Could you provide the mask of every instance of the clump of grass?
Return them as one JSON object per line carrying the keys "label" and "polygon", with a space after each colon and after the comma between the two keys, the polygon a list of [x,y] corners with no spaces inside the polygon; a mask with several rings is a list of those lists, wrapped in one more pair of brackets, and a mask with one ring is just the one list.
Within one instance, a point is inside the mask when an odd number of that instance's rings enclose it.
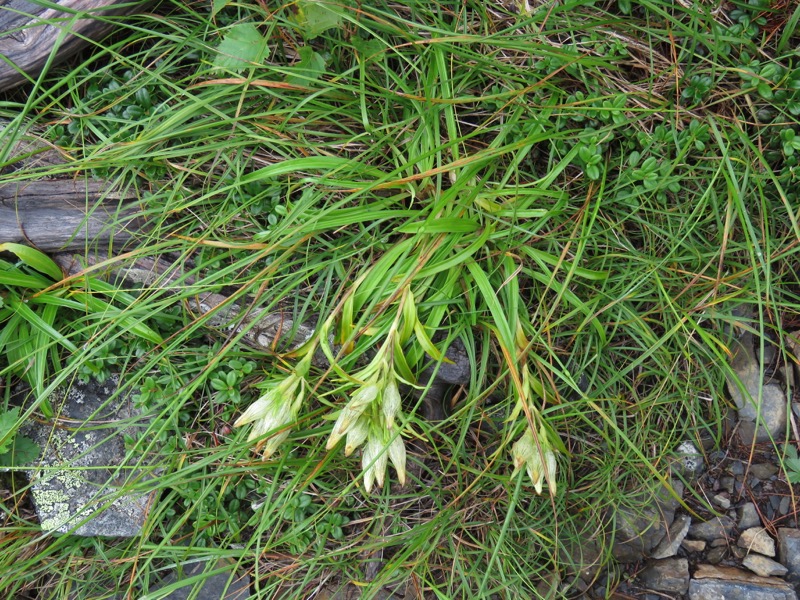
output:
{"label": "clump of grass", "polygon": [[[367,596],[385,585],[405,584],[447,597],[536,596],[555,574],[564,592],[573,583],[563,555],[613,508],[666,475],[666,457],[680,440],[721,442],[725,346],[738,303],[755,306],[763,330],[798,312],[794,267],[798,229],[794,210],[796,66],[790,54],[791,28],[769,32],[754,4],[733,13],[655,2],[580,2],[524,7],[469,2],[454,8],[430,2],[360,5],[304,2],[271,10],[257,3],[170,4],[126,21],[112,39],[42,78],[31,97],[0,104],[1,113],[60,149],[68,160],[59,173],[104,177],[137,190],[153,226],[127,257],[167,256],[185,265],[185,275],[168,284],[138,290],[122,311],[164,338],[137,345],[136,355],[114,361],[141,404],[157,416],[146,439],[162,448],[164,476],[137,486],[158,494],[141,538],[119,542],[42,537],[35,523],[8,505],[5,594],[62,593],[87,572],[112,571],[115,592],[143,598],[181,557],[231,558],[239,572],[251,574],[255,596],[304,597],[327,582],[357,582]],[[221,330],[213,314],[196,315],[183,308],[206,291],[223,291],[248,310],[281,310],[319,326],[315,342],[301,351],[269,351],[246,344],[246,329]],[[427,422],[411,393],[388,419],[386,390],[398,383],[424,388],[418,377],[458,338],[471,358],[470,381],[448,395],[448,419]],[[84,354],[58,376],[88,368],[130,346],[132,335],[112,333],[111,317],[92,310],[53,321],[66,340],[81,341]],[[282,420],[262,420],[257,441],[269,448],[267,459],[251,451],[247,430],[231,429],[248,405],[288,376],[302,379],[302,401]],[[382,390],[344,425],[336,417],[370,384]],[[353,449],[365,443],[361,461],[333,449],[331,434]],[[391,472],[380,484],[389,446],[406,486]],[[319,348],[330,368],[302,362]],[[3,365],[6,381],[13,382],[16,364]],[[3,181],[44,173],[2,175]]]}

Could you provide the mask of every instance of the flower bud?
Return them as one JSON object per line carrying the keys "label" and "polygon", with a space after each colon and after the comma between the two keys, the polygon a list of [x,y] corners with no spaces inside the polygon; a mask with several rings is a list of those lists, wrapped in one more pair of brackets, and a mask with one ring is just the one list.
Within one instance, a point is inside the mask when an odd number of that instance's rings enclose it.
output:
{"label": "flower bud", "polygon": [[365,441],[369,432],[369,419],[362,416],[354,423],[352,425],[347,432],[345,451],[345,456],[349,456],[353,451]]}
{"label": "flower bud", "polygon": [[365,470],[364,475],[365,488],[368,493],[371,490],[373,479],[379,488],[383,486],[388,457],[383,444],[374,431],[370,431],[365,449],[362,455],[362,466]]}
{"label": "flower bud", "polygon": [[383,392],[381,408],[384,417],[384,421],[388,430],[392,430],[394,426],[394,420],[400,408],[401,400],[398,385],[393,377],[387,384]]}
{"label": "flower bud", "polygon": [[406,450],[401,436],[396,435],[390,444],[388,450],[389,458],[397,473],[399,482],[401,485],[405,485],[406,477]]}

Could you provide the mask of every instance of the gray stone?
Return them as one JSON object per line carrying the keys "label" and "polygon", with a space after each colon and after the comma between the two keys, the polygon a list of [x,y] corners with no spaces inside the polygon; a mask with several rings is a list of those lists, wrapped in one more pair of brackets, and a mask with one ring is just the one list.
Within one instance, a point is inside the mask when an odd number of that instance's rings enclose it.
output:
{"label": "gray stone", "polygon": [[765,556],[752,553],[743,558],[742,565],[756,574],[765,577],[776,576],[781,577],[787,574],[788,570],[785,566]]}
{"label": "gray stone", "polygon": [[712,501],[713,500],[715,504],[721,508],[727,510],[731,505],[731,501],[726,495],[722,494],[718,494],[712,497]]}
{"label": "gray stone", "polygon": [[781,516],[784,516],[788,514],[790,506],[790,496],[784,496],[781,500],[778,509],[778,511]]}
{"label": "gray stone", "polygon": [[699,565],[689,586],[689,600],[797,600],[796,594],[792,587],[778,578],[757,576],[739,569],[709,565]]}
{"label": "gray stone", "polygon": [[722,538],[727,538],[734,527],[735,523],[730,517],[726,516],[712,518],[712,519],[706,522],[691,524],[688,535],[693,539],[705,540],[710,542]]}
{"label": "gray stone", "polygon": [[754,476],[763,481],[768,480],[779,472],[778,466],[772,463],[758,463],[750,466],[747,472],[751,475]]}
{"label": "gray stone", "polygon": [[151,477],[142,467],[146,466],[141,456],[128,456],[125,445],[125,435],[136,439],[147,427],[149,419],[141,416],[133,406],[129,396],[113,398],[118,386],[118,378],[113,376],[104,383],[75,381],[68,390],[59,389],[50,396],[49,400],[57,416],[55,421],[29,420],[19,431],[32,439],[42,450],[39,459],[27,473],[31,480],[32,497],[43,531],[88,536],[132,537],[139,534],[151,502],[151,493],[122,492],[125,483]]}
{"label": "gray stone", "polygon": [[686,440],[679,444],[676,450],[676,455],[678,460],[673,463],[673,469],[678,472],[687,479],[694,480],[702,474],[705,468],[705,459],[703,453],[699,451],[693,442]]}
{"label": "gray stone", "polygon": [[659,560],[651,560],[639,574],[639,579],[645,588],[662,592],[672,592],[682,594],[688,590],[689,584],[689,572],[687,559],[683,558],[668,558]]}
{"label": "gray stone", "polygon": [[762,527],[753,527],[742,532],[738,540],[737,544],[740,548],[744,548],[750,553],[754,552],[765,556],[774,557],[776,554],[775,542],[766,529]]}
{"label": "gray stone", "polygon": [[782,528],[778,528],[778,557],[780,561],[788,570],[788,576],[795,580],[800,580],[800,530],[796,529]]}
{"label": "gray stone", "polygon": [[749,502],[742,505],[738,510],[738,527],[741,531],[753,527],[761,526],[761,520],[756,507],[754,503]]}
{"label": "gray stone", "polygon": [[652,551],[661,541],[667,533],[667,528],[671,525],[675,515],[674,511],[662,511],[656,506],[640,508],[619,507],[613,515],[614,525],[614,543],[611,552],[618,561],[623,563],[636,562],[649,556]]}
{"label": "gray stone", "polygon": [[777,384],[763,384],[763,373],[754,350],[754,337],[752,333],[745,332],[731,343],[733,354],[731,361],[732,374],[727,374],[727,388],[737,408],[740,421],[739,434],[744,443],[761,442],[782,438],[787,422],[787,403],[782,388]]}
{"label": "gray stone", "polygon": [[635,562],[650,556],[654,548],[661,542],[674,520],[675,510],[680,504],[680,498],[685,488],[679,480],[673,479],[668,486],[660,484],[652,495],[646,496],[640,493],[630,498],[631,505],[617,507],[615,512],[609,512],[606,517],[611,524],[614,532],[613,538],[612,555],[620,562]]}
{"label": "gray stone", "polygon": [[727,546],[719,546],[711,548],[706,555],[706,560],[710,563],[715,565],[721,562],[725,557],[727,553]]}
{"label": "gray stone", "polygon": [[[220,560],[215,563],[207,560],[194,562],[187,561],[178,568],[177,572],[171,572],[154,590],[161,590],[169,586],[174,588],[167,596],[158,596],[164,600],[186,600],[190,598],[194,600],[244,600],[250,597],[250,578],[248,574],[237,575],[235,571],[235,564],[229,561]],[[182,587],[179,583],[184,581],[186,582]]]}
{"label": "gray stone", "polygon": [[664,559],[675,556],[682,542],[688,533],[691,522],[691,518],[687,515],[679,515],[674,520],[667,533],[659,544],[653,551],[651,557],[657,559]]}

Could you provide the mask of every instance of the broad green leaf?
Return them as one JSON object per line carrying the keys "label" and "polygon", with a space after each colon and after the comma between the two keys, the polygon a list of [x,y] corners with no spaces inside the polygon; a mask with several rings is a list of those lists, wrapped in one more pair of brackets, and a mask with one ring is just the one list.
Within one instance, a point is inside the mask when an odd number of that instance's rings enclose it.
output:
{"label": "broad green leaf", "polygon": [[231,0],[213,0],[211,14],[212,18],[218,14],[220,10],[222,10],[225,6],[231,2]]}
{"label": "broad green leaf", "polygon": [[296,4],[297,11],[290,19],[306,39],[313,39],[328,30],[340,26],[342,21],[342,17],[332,9],[328,7],[328,3],[320,0],[298,0]]}
{"label": "broad green leaf", "polygon": [[214,67],[221,69],[229,69],[235,71],[241,71],[249,67],[262,62],[266,56],[267,48],[267,42],[253,23],[243,23],[231,27],[217,48],[217,55],[214,60]]}
{"label": "broad green leaf", "polygon": [[324,58],[310,46],[303,46],[298,50],[300,61],[291,67],[292,74],[286,76],[286,82],[293,85],[303,86],[307,86],[314,81],[319,80],[321,76],[325,71],[326,64]]}
{"label": "broad green leaf", "polygon": [[438,362],[445,361],[450,362],[436,347],[427,333],[422,323],[418,319],[414,325],[414,330],[418,343],[429,356],[434,360]]}
{"label": "broad green leaf", "polygon": [[2,271],[0,271],[0,285],[4,285],[39,290],[48,287],[53,283],[36,277],[17,272],[13,273]]}
{"label": "broad green leaf", "polygon": [[39,250],[20,244],[8,242],[0,245],[0,252],[9,252],[14,254],[26,265],[48,276],[57,282],[62,279],[63,275],[61,270],[55,262]]}

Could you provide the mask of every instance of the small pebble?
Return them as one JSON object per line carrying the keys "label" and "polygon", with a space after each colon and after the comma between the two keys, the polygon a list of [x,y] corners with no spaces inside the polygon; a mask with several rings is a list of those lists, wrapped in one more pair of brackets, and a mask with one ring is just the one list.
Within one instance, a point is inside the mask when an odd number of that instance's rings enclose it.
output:
{"label": "small pebble", "polygon": [[730,494],[734,493],[735,485],[735,479],[730,476],[724,476],[719,479],[720,486]]}
{"label": "small pebble", "polygon": [[744,549],[748,552],[752,552],[771,557],[774,557],[776,553],[775,540],[771,537],[766,529],[762,527],[753,527],[742,532],[737,543],[738,547]]}
{"label": "small pebble", "polygon": [[727,547],[723,546],[719,546],[721,547],[716,547],[709,550],[706,556],[707,562],[711,564],[718,564],[724,557],[727,551]]}
{"label": "small pebble", "polygon": [[738,514],[739,518],[738,523],[738,529],[743,530],[760,526],[761,522],[755,503],[749,502],[742,505],[738,510]]}
{"label": "small pebble", "polygon": [[781,500],[778,509],[779,513],[783,516],[787,515],[789,511],[790,505],[790,496],[784,496]]}
{"label": "small pebble", "polygon": [[741,461],[735,461],[731,463],[729,470],[733,476],[743,475],[745,470],[744,465]]}
{"label": "small pebble", "polygon": [[780,577],[787,574],[788,570],[785,566],[775,561],[763,556],[756,554],[749,554],[742,560],[742,565],[752,571],[756,574],[765,577],[769,577],[776,576]]}
{"label": "small pebble", "polygon": [[688,552],[702,552],[706,547],[706,542],[702,540],[694,540],[684,539],[680,545]]}
{"label": "small pebble", "polygon": [[713,497],[713,501],[720,507],[726,510],[730,508],[731,504],[730,499],[723,494],[718,494]]}
{"label": "small pebble", "polygon": [[749,471],[750,475],[754,476],[762,480],[767,480],[778,473],[779,470],[777,465],[769,463],[760,463],[751,465]]}

